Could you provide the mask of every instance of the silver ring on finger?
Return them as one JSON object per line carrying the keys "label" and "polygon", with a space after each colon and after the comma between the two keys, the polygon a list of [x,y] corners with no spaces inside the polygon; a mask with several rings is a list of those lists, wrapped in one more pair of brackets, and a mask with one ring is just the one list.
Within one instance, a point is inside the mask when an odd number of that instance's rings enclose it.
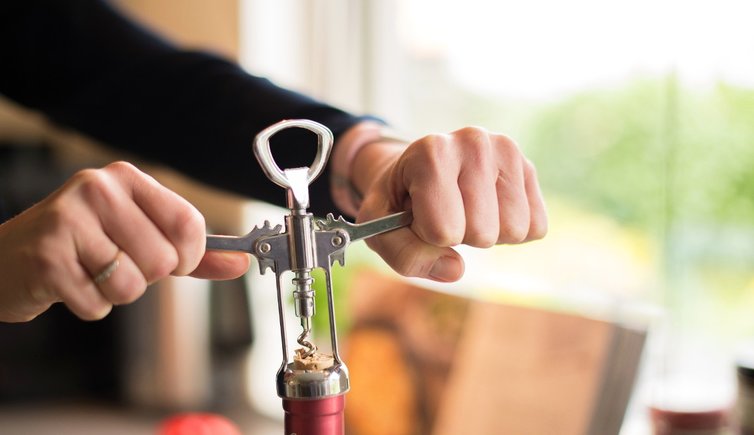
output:
{"label": "silver ring on finger", "polygon": [[118,268],[120,261],[120,256],[122,251],[118,250],[112,261],[111,261],[96,275],[93,278],[94,283],[99,286],[110,278]]}

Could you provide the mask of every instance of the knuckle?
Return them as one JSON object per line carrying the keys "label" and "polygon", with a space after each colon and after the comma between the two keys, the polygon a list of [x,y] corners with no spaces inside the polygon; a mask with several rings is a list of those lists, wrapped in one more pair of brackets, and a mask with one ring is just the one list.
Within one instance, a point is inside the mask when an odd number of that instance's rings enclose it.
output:
{"label": "knuckle", "polygon": [[515,244],[520,243],[526,240],[529,233],[529,226],[519,222],[513,222],[509,221],[501,225],[500,237],[499,242],[502,243],[510,243]]}
{"label": "knuckle", "polygon": [[526,238],[526,241],[538,240],[544,238],[548,231],[548,223],[546,218],[542,218],[533,220],[532,226],[530,227],[529,232]]}
{"label": "knuckle", "polygon": [[455,230],[448,225],[440,225],[438,226],[433,226],[423,231],[420,237],[426,242],[432,245],[440,247],[450,247],[455,246],[463,242],[464,238],[464,232],[461,230]]}
{"label": "knuckle", "polygon": [[206,226],[204,216],[195,208],[188,203],[178,208],[175,213],[172,231],[177,243],[189,243],[203,238]]}
{"label": "knuckle", "polygon": [[83,320],[88,321],[93,321],[100,320],[107,316],[112,309],[112,305],[108,303],[104,302],[99,302],[89,300],[91,301],[87,301],[85,305],[81,307],[76,311],[76,315]]}
{"label": "knuckle", "polygon": [[421,183],[428,183],[430,180],[442,178],[448,171],[448,162],[454,161],[458,152],[457,148],[451,139],[451,135],[441,134],[432,134],[426,136],[412,144],[409,149],[403,154],[409,157],[401,163],[404,167],[404,173],[411,174],[415,181]]}
{"label": "knuckle", "polygon": [[104,169],[109,172],[113,172],[116,173],[129,175],[130,174],[136,174],[140,172],[134,165],[128,162],[124,161],[116,161],[107,165]]}
{"label": "knuckle", "polygon": [[453,133],[453,136],[457,138],[462,146],[465,157],[470,158],[474,161],[484,163],[492,152],[492,142],[490,133],[485,129],[478,127],[466,127]]}
{"label": "knuckle", "polygon": [[475,126],[467,126],[453,132],[453,135],[461,137],[471,142],[487,141],[485,139],[489,136],[489,132],[485,129],[481,127]]}
{"label": "knuckle", "polygon": [[152,261],[143,273],[145,280],[149,283],[154,282],[171,274],[177,267],[179,263],[177,252],[173,249],[166,249],[159,255],[154,256]]}
{"label": "knuckle", "polygon": [[468,233],[463,242],[468,245],[475,247],[484,248],[488,248],[493,246],[498,242],[497,234],[495,234],[490,231],[478,231],[480,232]]}
{"label": "knuckle", "polygon": [[103,171],[98,169],[86,168],[88,169],[83,169],[76,172],[70,179],[75,183],[85,183],[94,178],[100,177]]}
{"label": "knuckle", "polygon": [[433,133],[424,136],[416,142],[416,146],[420,146],[429,147],[432,149],[437,146],[444,144],[448,142],[448,136],[445,134],[437,133]]}
{"label": "knuckle", "polygon": [[179,275],[183,275],[191,272],[198,264],[201,258],[205,241],[206,229],[205,219],[201,213],[188,203],[178,211],[175,218],[173,233],[173,242],[177,250],[179,263],[173,272]]}
{"label": "knuckle", "polygon": [[77,172],[72,178],[80,184],[97,184],[106,181],[107,176],[105,171],[101,169],[84,169]]}
{"label": "knuckle", "polygon": [[115,178],[128,185],[133,185],[136,180],[152,179],[148,175],[140,170],[134,164],[124,161],[116,161],[109,164],[102,169],[103,173]]}
{"label": "knuckle", "polygon": [[143,295],[146,290],[147,284],[143,277],[131,276],[123,283],[121,287],[117,287],[112,290],[109,296],[109,299],[113,304],[118,305],[129,304],[133,302]]}
{"label": "knuckle", "polygon": [[88,169],[77,173],[77,178],[81,194],[85,201],[92,204],[99,203],[108,206],[112,206],[115,201],[115,193],[113,184],[107,174],[101,170]]}
{"label": "knuckle", "polygon": [[436,161],[440,160],[447,155],[451,148],[451,142],[449,136],[444,134],[431,134],[426,136],[425,136],[414,144],[415,149],[431,158],[430,161]]}
{"label": "knuckle", "polygon": [[511,156],[520,155],[521,153],[518,145],[513,139],[508,136],[501,134],[497,134],[493,136],[493,142],[496,149],[501,152],[506,156],[510,157]]}
{"label": "knuckle", "polygon": [[469,162],[473,162],[477,168],[483,168],[487,166],[490,166],[489,163],[494,163],[494,160],[489,157],[492,155],[492,143],[485,137],[477,135],[478,136],[472,136],[467,140],[463,142],[463,150],[464,156]]}
{"label": "knuckle", "polygon": [[540,240],[544,238],[547,234],[547,228],[543,228],[545,229],[538,229],[535,231],[530,232],[530,233],[525,240],[526,241],[531,241]]}

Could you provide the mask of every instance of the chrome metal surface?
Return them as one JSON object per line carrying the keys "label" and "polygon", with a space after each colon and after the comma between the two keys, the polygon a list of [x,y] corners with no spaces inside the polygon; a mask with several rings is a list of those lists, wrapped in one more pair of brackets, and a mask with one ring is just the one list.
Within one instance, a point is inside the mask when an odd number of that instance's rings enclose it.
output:
{"label": "chrome metal surface", "polygon": [[333,134],[328,128],[314,121],[298,119],[299,120],[283,120],[265,129],[257,135],[254,144],[254,153],[267,177],[276,184],[286,189],[291,187],[287,178],[274,160],[270,148],[269,140],[275,134],[284,129],[291,128],[303,128],[313,132],[318,136],[318,146],[316,155],[312,164],[308,169],[307,184],[309,184],[319,176],[324,168],[329,157],[333,142]]}
{"label": "chrome metal surface", "polygon": [[[246,252],[256,256],[262,275],[269,269],[276,275],[277,299],[283,355],[283,362],[277,376],[277,389],[280,396],[287,399],[315,399],[341,395],[349,390],[348,371],[340,359],[338,349],[331,267],[336,262],[345,265],[344,253],[350,242],[409,225],[412,220],[411,212],[403,212],[360,224],[349,223],[342,218],[335,219],[331,213],[326,220],[316,220],[307,211],[309,204],[309,184],[320,175],[329,157],[333,140],[332,134],[326,127],[309,120],[288,120],[273,125],[260,133],[254,142],[254,152],[265,173],[271,181],[286,189],[287,204],[290,212],[285,218],[285,230],[281,232],[281,226],[270,227],[269,221],[242,237],[207,236],[207,249],[214,249]],[[332,366],[305,370],[297,367],[292,359],[293,355],[288,349],[285,316],[285,296],[282,276],[286,271],[292,272],[294,312],[301,322],[302,332],[296,340],[303,348],[295,353],[304,359],[314,356],[317,348],[310,340],[312,329],[312,319],[315,314],[315,294],[311,272],[316,267],[325,271],[328,321],[332,352]],[[269,140],[276,133],[286,128],[305,128],[318,135],[317,153],[310,168],[280,169],[272,157]]]}
{"label": "chrome metal surface", "polygon": [[282,226],[278,224],[274,227],[271,227],[269,221],[266,221],[262,227],[256,227],[247,234],[241,237],[220,235],[209,235],[206,239],[206,249],[211,250],[216,250],[237,251],[244,252],[256,255],[257,249],[263,250],[261,247],[257,248],[258,244],[257,242],[262,238],[279,234]]}
{"label": "chrome metal surface", "polygon": [[342,230],[348,233],[350,242],[356,241],[367,238],[403,227],[410,225],[413,220],[413,214],[409,211],[404,211],[366,222],[358,224],[348,222],[341,216],[336,219],[332,213],[328,214],[325,220],[318,220],[316,223],[319,229],[324,230]]}
{"label": "chrome metal surface", "polygon": [[331,366],[320,370],[311,370],[297,369],[294,363],[290,363],[281,368],[277,375],[277,390],[280,397],[292,399],[312,399],[329,397],[345,393],[350,389],[350,385],[347,368],[342,364],[337,362]]}

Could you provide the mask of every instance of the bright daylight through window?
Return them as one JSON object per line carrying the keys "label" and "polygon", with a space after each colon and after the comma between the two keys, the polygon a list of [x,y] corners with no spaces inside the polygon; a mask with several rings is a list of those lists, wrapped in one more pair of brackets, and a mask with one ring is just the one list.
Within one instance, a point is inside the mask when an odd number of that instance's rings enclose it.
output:
{"label": "bright daylight through window", "polygon": [[[754,80],[754,3],[745,0],[519,1],[458,0],[329,1],[306,6],[303,13],[297,1],[255,2],[277,10],[281,18],[317,14],[312,38],[294,22],[265,37],[256,36],[249,45],[256,49],[251,69],[284,81],[300,69],[315,81],[294,83],[341,104],[340,96],[353,97],[349,107],[379,114],[412,137],[474,124],[512,136],[536,165],[550,214],[550,232],[544,241],[516,247],[499,246],[482,253],[467,249],[467,270],[463,283],[444,289],[490,300],[548,308],[603,319],[648,324],[651,332],[644,350],[642,370],[622,435],[647,433],[648,428],[632,423],[643,418],[649,404],[680,399],[704,407],[729,405],[735,393],[735,373],[731,368],[739,346],[754,338]],[[277,70],[265,66],[264,45],[277,41],[268,59],[290,54]],[[292,29],[298,29],[300,42],[292,42]],[[263,31],[267,21],[248,28]],[[301,64],[302,53],[311,57]]]}
{"label": "bright daylight through window", "polygon": [[481,0],[451,1],[414,0],[398,2],[400,38],[404,52],[406,104],[411,108],[402,121],[417,133],[473,123],[513,135],[537,166],[551,214],[551,231],[546,242],[518,249],[496,248],[494,257],[480,256],[473,273],[488,297],[548,304],[602,316],[648,315],[654,328],[635,401],[686,400],[729,402],[736,386],[731,364],[741,343],[754,337],[754,118],[754,28],[750,24],[754,3],[743,1],[639,1],[605,2],[596,0],[493,2]]}

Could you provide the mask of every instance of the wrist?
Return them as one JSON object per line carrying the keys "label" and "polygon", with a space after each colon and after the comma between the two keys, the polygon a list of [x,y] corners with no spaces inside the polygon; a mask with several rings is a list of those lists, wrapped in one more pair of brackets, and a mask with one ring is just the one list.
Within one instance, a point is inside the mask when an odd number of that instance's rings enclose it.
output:
{"label": "wrist", "polygon": [[363,122],[349,129],[337,142],[333,152],[331,178],[331,191],[336,204],[343,212],[355,216],[361,203],[362,194],[367,191],[370,185],[405,148],[409,141],[401,139],[388,128],[381,124],[370,122]]}
{"label": "wrist", "polygon": [[381,138],[362,147],[354,157],[351,167],[352,169],[350,181],[354,189],[361,195],[367,192],[371,186],[398,158],[405,150],[407,142],[403,141],[399,141],[391,137]]}

